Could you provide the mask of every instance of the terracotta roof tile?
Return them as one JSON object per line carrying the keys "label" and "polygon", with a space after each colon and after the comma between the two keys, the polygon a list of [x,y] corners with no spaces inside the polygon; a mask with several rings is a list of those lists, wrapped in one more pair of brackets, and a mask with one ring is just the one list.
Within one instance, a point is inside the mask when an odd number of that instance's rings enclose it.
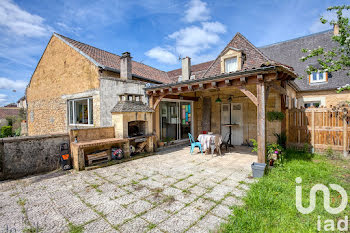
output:
{"label": "terracotta roof tile", "polygon": [[0,119],[7,119],[5,118],[11,116],[15,116],[19,115],[20,108],[14,107],[0,107]]}
{"label": "terracotta roof tile", "polygon": [[[191,75],[196,75],[196,79],[198,77],[201,77],[203,74],[210,66],[214,61],[215,60],[210,60],[212,61],[209,61],[194,65],[191,66]],[[169,78],[174,82],[176,82],[178,79],[178,75],[179,77],[182,73],[182,69],[180,68],[175,70],[169,71],[167,73]]]}
{"label": "terracotta roof tile", "polygon": [[[62,39],[71,45],[84,53],[98,63],[103,66],[114,69],[120,70],[120,56],[97,48],[92,46],[69,38],[55,33],[54,35],[58,36],[58,38]],[[163,83],[168,83],[172,81],[168,77],[167,72],[162,71],[144,64],[132,60],[132,74],[148,79]]]}

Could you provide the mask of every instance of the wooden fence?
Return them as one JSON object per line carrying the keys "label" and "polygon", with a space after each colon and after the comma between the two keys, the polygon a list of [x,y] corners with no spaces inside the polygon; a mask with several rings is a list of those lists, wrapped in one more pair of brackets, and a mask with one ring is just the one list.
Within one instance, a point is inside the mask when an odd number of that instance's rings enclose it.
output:
{"label": "wooden fence", "polygon": [[287,143],[289,146],[302,147],[306,144],[310,145],[315,151],[321,151],[328,148],[332,148],[334,150],[343,152],[345,157],[348,155],[350,142],[350,129],[349,125],[350,119],[350,109],[348,108],[337,109],[327,108],[308,108],[306,109],[294,109],[286,110],[286,125]]}

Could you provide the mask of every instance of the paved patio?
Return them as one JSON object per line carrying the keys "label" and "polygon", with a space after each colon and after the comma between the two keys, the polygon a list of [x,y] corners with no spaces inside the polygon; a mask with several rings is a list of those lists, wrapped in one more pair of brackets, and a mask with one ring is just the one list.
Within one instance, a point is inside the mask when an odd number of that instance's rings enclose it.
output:
{"label": "paved patio", "polygon": [[89,171],[67,173],[59,176],[50,174],[35,176],[15,181],[0,182],[0,233],[16,229],[18,233],[25,229],[39,228],[44,232],[67,232],[81,226],[85,232],[201,232],[215,231],[220,224],[226,221],[231,211],[228,207],[242,204],[241,197],[245,195],[249,183],[254,181],[248,177],[251,172],[250,165],[257,157],[249,153],[250,148],[239,148],[240,152],[227,153],[224,157],[212,157],[211,155],[189,154],[189,147],[160,152],[156,155],[116,165]]}

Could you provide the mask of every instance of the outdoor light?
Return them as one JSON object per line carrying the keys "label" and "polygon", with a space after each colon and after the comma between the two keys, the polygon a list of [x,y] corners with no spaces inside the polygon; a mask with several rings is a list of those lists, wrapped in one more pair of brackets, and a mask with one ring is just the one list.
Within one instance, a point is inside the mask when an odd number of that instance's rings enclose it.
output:
{"label": "outdoor light", "polygon": [[232,98],[231,95],[228,99],[228,102],[232,102]]}
{"label": "outdoor light", "polygon": [[218,98],[214,101],[217,103],[221,103],[222,101],[219,97],[218,95]]}

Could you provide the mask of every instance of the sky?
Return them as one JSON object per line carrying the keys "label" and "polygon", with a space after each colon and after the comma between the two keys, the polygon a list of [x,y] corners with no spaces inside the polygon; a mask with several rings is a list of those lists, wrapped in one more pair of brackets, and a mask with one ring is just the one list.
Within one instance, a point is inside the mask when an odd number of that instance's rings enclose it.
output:
{"label": "sky", "polygon": [[130,52],[134,60],[165,71],[180,68],[180,57],[190,56],[193,65],[214,59],[238,31],[258,47],[330,29],[330,25],[322,25],[319,20],[320,16],[330,19],[335,16],[326,10],[329,6],[349,4],[349,1],[339,0],[224,0],[217,1],[213,0],[97,0],[91,1],[85,0],[0,0],[0,106],[15,102],[24,95],[25,89],[46,46],[53,32],[58,33],[76,40],[119,55],[126,51]]}

